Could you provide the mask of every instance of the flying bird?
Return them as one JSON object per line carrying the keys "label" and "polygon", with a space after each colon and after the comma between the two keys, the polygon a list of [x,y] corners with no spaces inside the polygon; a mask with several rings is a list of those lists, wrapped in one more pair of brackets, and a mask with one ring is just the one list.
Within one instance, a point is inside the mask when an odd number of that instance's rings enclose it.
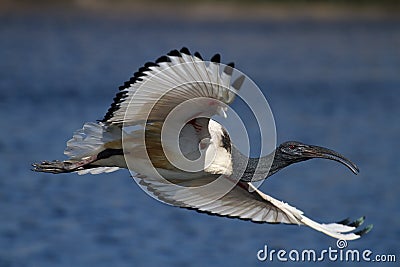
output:
{"label": "flying bird", "polygon": [[[234,63],[221,64],[219,53],[206,62],[198,52],[193,54],[185,47],[180,50],[174,50],[152,62],[148,62],[135,73],[131,79],[120,86],[113,103],[101,121],[85,123],[82,129],[78,130],[68,142],[64,153],[69,159],[62,161],[45,161],[33,164],[33,170],[38,172],[91,174],[108,173],[124,168],[129,169],[141,186],[154,197],[169,204],[210,214],[262,223],[282,223],[308,226],[327,235],[338,239],[349,240],[357,239],[371,230],[372,224],[361,230],[357,229],[364,221],[364,216],[352,222],[348,219],[333,223],[318,223],[305,216],[303,212],[262,192],[253,183],[263,180],[289,165],[315,158],[329,159],[343,164],[355,174],[359,172],[358,167],[348,159],[335,151],[322,147],[291,141],[280,144],[273,152],[265,156],[256,158],[245,156],[233,143],[226,129],[210,117],[219,114],[225,116],[226,106],[233,102],[236,94],[243,84],[244,76],[233,78]],[[175,111],[174,116],[167,116]],[[182,107],[182,102],[188,105]],[[128,131],[129,126],[134,130]],[[174,162],[183,164],[178,166]]]}

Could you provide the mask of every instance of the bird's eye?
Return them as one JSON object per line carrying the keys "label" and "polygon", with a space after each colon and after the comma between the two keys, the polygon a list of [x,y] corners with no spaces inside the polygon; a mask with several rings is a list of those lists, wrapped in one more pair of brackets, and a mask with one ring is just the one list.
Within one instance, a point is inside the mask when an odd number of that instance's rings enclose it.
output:
{"label": "bird's eye", "polygon": [[294,148],[295,150],[295,145],[289,145],[289,148],[293,150]]}

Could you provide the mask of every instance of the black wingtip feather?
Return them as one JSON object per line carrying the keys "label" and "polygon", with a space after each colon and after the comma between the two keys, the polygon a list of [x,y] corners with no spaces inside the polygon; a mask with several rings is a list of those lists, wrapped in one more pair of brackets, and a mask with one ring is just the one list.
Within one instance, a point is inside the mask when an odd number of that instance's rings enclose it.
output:
{"label": "black wingtip feather", "polygon": [[212,62],[216,63],[220,63],[221,58],[220,54],[216,54],[209,60]]}
{"label": "black wingtip feather", "polygon": [[159,63],[167,62],[171,62],[171,60],[166,56],[162,56],[160,57],[154,62],[158,64]]}
{"label": "black wingtip feather", "polygon": [[187,55],[191,55],[191,54],[188,48],[186,47],[182,47],[180,51],[182,53]]}
{"label": "black wingtip feather", "polygon": [[175,49],[175,50],[170,51],[167,55],[170,56],[180,57],[181,55],[179,51]]}
{"label": "black wingtip feather", "polygon": [[[146,62],[143,67],[139,68],[139,70],[133,74],[129,81],[125,82],[123,85],[119,86],[119,92],[114,99],[115,102],[111,104],[111,105],[104,117],[101,121],[106,122],[114,116],[114,112],[118,110],[122,101],[126,98],[128,94],[124,90],[131,87],[135,83],[143,80],[142,76],[147,76],[145,72],[152,71],[151,67],[160,67],[159,63],[171,62],[170,57],[182,57],[182,54],[191,55],[190,50],[186,47],[182,47],[179,52],[177,49],[171,51],[166,55],[160,57],[154,62]],[[215,63],[220,63],[221,59],[220,54],[215,54],[210,60]],[[201,60],[204,60],[199,52],[195,52],[193,55]],[[234,69],[234,63],[232,62],[226,65]]]}
{"label": "black wingtip feather", "polygon": [[229,64],[225,66],[224,70],[224,74],[225,73],[230,76],[232,76],[233,71],[234,67],[234,63],[232,62],[230,63]]}
{"label": "black wingtip feather", "polygon": [[143,74],[145,73],[143,72],[150,71],[151,71],[148,67],[144,66],[140,68],[139,69],[138,71]]}
{"label": "black wingtip feather", "polygon": [[127,95],[127,91],[121,91],[123,92],[119,92],[116,94],[116,98],[122,98],[126,96]]}
{"label": "black wingtip feather", "polygon": [[350,218],[349,217],[345,219],[335,223],[338,223],[336,224],[348,225],[352,222]]}
{"label": "black wingtip feather", "polygon": [[146,74],[145,74],[140,70],[143,68],[140,68],[139,71],[135,72],[133,75],[135,78],[142,77],[142,76],[146,76]]}
{"label": "black wingtip feather", "polygon": [[146,62],[144,66],[147,68],[153,67],[157,67],[159,65],[153,62],[147,62],[147,64]]}
{"label": "black wingtip feather", "polygon": [[362,236],[368,233],[372,230],[373,226],[373,224],[371,224],[369,225],[363,229],[359,231],[353,233],[360,236]]}
{"label": "black wingtip feather", "polygon": [[195,52],[194,55],[196,57],[202,60],[203,60],[203,59],[200,53],[199,52]]}
{"label": "black wingtip feather", "polygon": [[365,216],[363,216],[359,218],[353,222],[348,224],[348,226],[357,228],[358,227],[363,224],[363,223],[365,220]]}

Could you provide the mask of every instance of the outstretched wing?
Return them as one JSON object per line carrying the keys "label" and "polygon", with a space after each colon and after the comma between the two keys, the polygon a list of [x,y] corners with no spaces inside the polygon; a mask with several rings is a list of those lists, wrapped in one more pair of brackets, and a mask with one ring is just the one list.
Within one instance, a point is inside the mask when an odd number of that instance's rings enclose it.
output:
{"label": "outstretched wing", "polygon": [[[209,62],[204,61],[201,57],[199,53],[191,54],[187,48],[183,48],[179,51],[175,49],[166,55],[159,58],[154,62],[148,62],[134,74],[132,78],[119,88],[120,92],[116,96],[113,103],[106,114],[102,121],[109,124],[119,125],[124,124],[127,126],[156,121],[163,121],[171,111],[179,105],[186,101],[191,105],[191,109],[185,112],[185,119],[202,116],[209,117],[216,114],[220,114],[224,113],[224,108],[223,104],[230,104],[234,99],[235,93],[241,86],[244,80],[244,76],[240,75],[233,81],[231,82],[234,64],[220,65],[220,56],[217,54],[213,56]],[[208,98],[208,102],[197,101],[200,98]]]}
{"label": "outstretched wing", "polygon": [[[108,171],[117,170],[113,167],[126,167],[125,160],[119,155],[112,155],[108,158],[97,159],[97,155],[108,149],[122,150],[122,126],[128,126],[141,125],[147,128],[146,134],[160,138],[157,128],[152,126],[165,122],[169,115],[173,113],[172,119],[168,125],[171,131],[167,131],[167,137],[175,138],[182,127],[189,122],[191,126],[184,129],[182,140],[186,140],[185,147],[181,148],[189,154],[198,149],[199,141],[214,138],[215,143],[222,137],[209,132],[209,118],[216,114],[224,114],[227,106],[235,99],[235,92],[239,90],[244,81],[244,75],[234,71],[234,64],[232,63],[226,65],[220,64],[220,55],[214,55],[209,62],[203,60],[199,53],[191,54],[187,48],[183,48],[179,51],[174,50],[153,62],[147,63],[135,73],[133,77],[121,87],[106,115],[99,123],[86,123],[81,130],[77,131],[67,145],[65,153],[70,159],[67,161],[79,162],[79,170],[84,159],[91,157],[90,168],[99,167],[112,167],[104,170]],[[46,162],[43,166],[36,164],[38,171],[52,171],[63,172],[78,171],[75,167],[66,169],[64,163],[55,162],[51,163]],[[175,143],[162,143],[167,147],[171,147],[176,150]]]}
{"label": "outstretched wing", "polygon": [[316,222],[303,215],[303,212],[288,204],[278,200],[260,191],[250,183],[244,182],[237,182],[226,176],[219,176],[224,180],[225,188],[233,188],[228,192],[215,200],[215,196],[222,193],[222,188],[218,187],[213,190],[204,189],[194,190],[193,186],[203,186],[215,180],[215,177],[204,178],[200,180],[185,181],[184,183],[179,183],[179,189],[176,185],[163,181],[143,176],[139,183],[159,199],[175,206],[192,209],[214,215],[237,218],[245,220],[249,220],[260,223],[278,223],[304,225],[312,228],[325,234],[338,239],[349,240],[356,239],[370,230],[373,226],[368,226],[364,229],[357,232],[352,232],[363,223],[364,217],[352,222],[345,220],[341,222],[324,224]]}
{"label": "outstretched wing", "polygon": [[[214,174],[227,174],[231,172],[231,158],[225,140],[226,135],[223,129],[215,123],[215,127],[211,127],[210,118],[217,114],[226,115],[227,106],[234,100],[236,93],[244,82],[245,76],[234,70],[233,63],[226,65],[220,64],[220,55],[214,55],[209,62],[203,60],[198,52],[192,55],[186,47],[179,50],[174,50],[158,59],[153,63],[147,63],[135,73],[133,78],[122,87],[111,107],[102,121],[108,127],[120,127],[143,126],[146,131],[144,138],[129,138],[143,133],[141,130],[125,131],[127,137],[123,144],[130,148],[142,149],[138,153],[131,153],[133,157],[128,159],[128,167],[133,170],[142,173],[149,171],[154,167],[175,172],[180,172],[170,162],[176,163],[189,162],[184,160],[182,156],[195,155],[201,155],[201,157],[195,157],[191,160],[198,159],[199,167],[180,168],[186,170],[201,170]],[[145,160],[141,162],[137,160],[138,155],[148,155],[151,162]]]}

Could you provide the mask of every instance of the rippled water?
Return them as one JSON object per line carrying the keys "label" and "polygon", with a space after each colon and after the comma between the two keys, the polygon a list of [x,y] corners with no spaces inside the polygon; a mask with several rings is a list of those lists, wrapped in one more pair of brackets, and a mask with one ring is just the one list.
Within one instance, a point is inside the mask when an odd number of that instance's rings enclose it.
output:
{"label": "rippled water", "polygon": [[[305,227],[261,224],[210,216],[161,204],[141,191],[126,171],[103,175],[53,175],[30,172],[30,163],[45,159],[61,159],[66,140],[85,122],[100,119],[107,109],[119,85],[146,61],[152,60],[172,49],[187,46],[193,51],[198,50],[207,58],[220,51],[224,62],[233,61],[262,88],[274,113],[279,141],[294,140],[331,147],[347,156],[359,165],[361,172],[357,177],[343,167],[331,162],[315,160],[292,166],[270,178],[262,187],[263,191],[303,210],[308,216],[319,221],[336,221],[347,217],[367,215],[367,222],[374,224],[374,230],[360,240],[349,243],[349,248],[369,249],[376,253],[399,254],[398,244],[400,236],[399,182],[400,168],[398,162],[400,117],[400,21],[388,19],[372,20],[304,20],[207,22],[170,19],[159,21],[152,19],[118,18],[44,13],[32,14],[0,15],[0,113],[0,266],[222,266],[272,265],[272,262],[257,262],[256,253],[266,244],[272,249],[324,249],[335,246],[335,240]],[[336,263],[324,262],[332,267]]]}

